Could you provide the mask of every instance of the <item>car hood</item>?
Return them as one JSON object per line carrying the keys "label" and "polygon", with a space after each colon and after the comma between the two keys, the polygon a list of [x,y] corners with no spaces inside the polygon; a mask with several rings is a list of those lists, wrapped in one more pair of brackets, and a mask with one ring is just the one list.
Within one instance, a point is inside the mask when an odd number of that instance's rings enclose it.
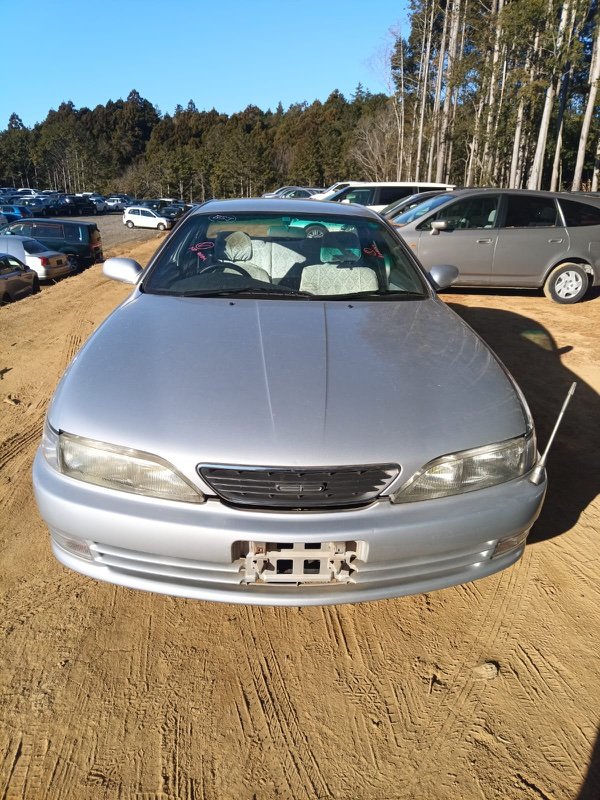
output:
{"label": "car hood", "polygon": [[371,302],[186,298],[136,294],[113,313],[84,346],[61,381],[49,412],[49,422],[59,430],[160,455],[197,483],[196,466],[200,463],[273,466],[327,466],[398,462],[405,478],[437,456],[522,435],[527,428],[523,408],[510,379],[489,349],[458,316],[437,299]]}

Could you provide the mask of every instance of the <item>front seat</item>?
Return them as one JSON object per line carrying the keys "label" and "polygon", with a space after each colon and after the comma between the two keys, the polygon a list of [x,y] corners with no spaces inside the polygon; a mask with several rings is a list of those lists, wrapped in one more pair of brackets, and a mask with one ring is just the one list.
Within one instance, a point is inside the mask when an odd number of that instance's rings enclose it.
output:
{"label": "front seat", "polygon": [[320,259],[321,263],[305,267],[302,272],[300,290],[319,295],[342,294],[369,291],[377,291],[379,287],[376,272],[370,268],[356,265],[361,256],[360,241],[354,232],[326,233],[321,240]]}
{"label": "front seat", "polygon": [[[239,267],[244,270],[254,279],[268,283],[271,282],[268,273],[262,268],[251,262],[253,252],[251,238],[243,231],[222,231],[217,234],[215,242],[215,258],[221,262],[228,262]],[[225,268],[224,273],[241,274],[234,269]]]}

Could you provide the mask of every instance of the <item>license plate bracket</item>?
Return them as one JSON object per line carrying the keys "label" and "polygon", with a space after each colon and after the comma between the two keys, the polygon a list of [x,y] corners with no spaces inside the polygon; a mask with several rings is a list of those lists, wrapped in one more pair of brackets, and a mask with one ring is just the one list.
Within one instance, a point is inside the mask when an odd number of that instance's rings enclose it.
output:
{"label": "license plate bracket", "polygon": [[290,584],[296,585],[311,584],[346,583],[351,580],[354,571],[352,564],[357,556],[357,542],[264,542],[252,541],[247,544],[245,560],[245,574],[244,581],[249,584],[259,583]]}

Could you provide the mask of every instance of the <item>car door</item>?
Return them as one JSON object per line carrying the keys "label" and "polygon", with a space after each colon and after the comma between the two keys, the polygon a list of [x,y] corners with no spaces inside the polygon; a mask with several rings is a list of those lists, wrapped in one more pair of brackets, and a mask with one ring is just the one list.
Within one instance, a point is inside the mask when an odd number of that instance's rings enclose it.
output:
{"label": "car door", "polygon": [[[419,234],[417,242],[417,255],[426,268],[439,264],[452,264],[458,268],[459,276],[454,285],[489,285],[491,278],[494,251],[498,236],[497,222],[500,195],[489,192],[482,192],[453,201],[443,206],[416,227]],[[432,225],[434,221],[446,223],[447,228],[436,232]]]}
{"label": "car door", "polygon": [[140,212],[140,219],[138,224],[143,227],[154,228],[156,227],[156,216],[151,210],[143,209]]}
{"label": "car door", "polygon": [[494,256],[493,271],[493,284],[499,286],[532,287],[541,285],[547,272],[569,249],[569,240],[567,231],[563,224],[555,198],[532,194],[515,192],[504,194],[497,245]]}
{"label": "car door", "polygon": [[19,261],[10,256],[2,256],[0,259],[0,302],[6,302],[17,299],[31,293],[32,287],[32,283],[31,278],[27,275],[27,271]]}

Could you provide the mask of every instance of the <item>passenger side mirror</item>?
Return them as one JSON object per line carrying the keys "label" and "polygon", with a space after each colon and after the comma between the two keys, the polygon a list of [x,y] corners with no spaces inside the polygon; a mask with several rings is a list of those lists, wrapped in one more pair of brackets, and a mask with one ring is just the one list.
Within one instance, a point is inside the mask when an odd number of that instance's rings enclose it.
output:
{"label": "passenger side mirror", "polygon": [[115,257],[105,260],[103,267],[103,274],[107,277],[122,282],[130,284],[136,284],[143,271],[143,269],[138,262],[132,259],[120,257]]}
{"label": "passenger side mirror", "polygon": [[436,220],[431,223],[431,235],[439,235],[440,231],[446,231],[448,232],[453,230],[453,226],[451,224],[448,220]]}
{"label": "passenger side mirror", "polygon": [[429,269],[429,275],[434,285],[435,291],[440,291],[452,285],[459,275],[459,271],[457,267],[453,265],[444,264],[440,265],[435,265]]}

